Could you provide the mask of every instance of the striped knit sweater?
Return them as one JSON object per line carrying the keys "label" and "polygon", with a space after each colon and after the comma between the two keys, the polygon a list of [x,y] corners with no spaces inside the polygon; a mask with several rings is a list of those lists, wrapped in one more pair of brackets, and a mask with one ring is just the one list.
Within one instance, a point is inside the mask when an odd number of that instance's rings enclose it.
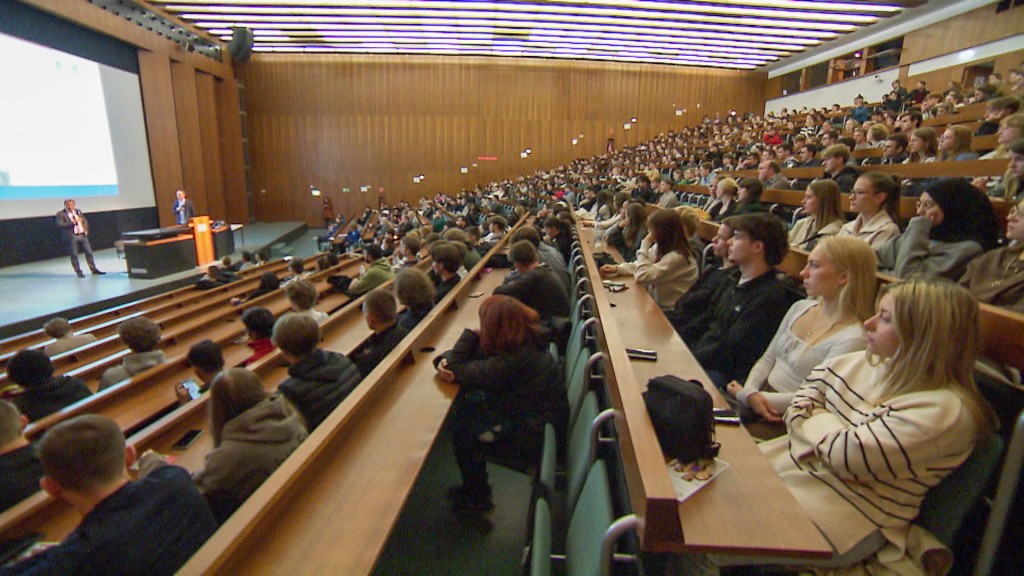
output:
{"label": "striped knit sweater", "polygon": [[886,372],[884,366],[871,366],[864,352],[854,352],[837,357],[814,369],[797,393],[785,416],[789,435],[761,445],[784,482],[838,553],[843,554],[878,529],[897,550],[904,551],[911,521],[915,519],[926,492],[962,463],[973,449],[976,426],[970,414],[953,391],[939,390],[906,394],[881,403],[873,400]]}

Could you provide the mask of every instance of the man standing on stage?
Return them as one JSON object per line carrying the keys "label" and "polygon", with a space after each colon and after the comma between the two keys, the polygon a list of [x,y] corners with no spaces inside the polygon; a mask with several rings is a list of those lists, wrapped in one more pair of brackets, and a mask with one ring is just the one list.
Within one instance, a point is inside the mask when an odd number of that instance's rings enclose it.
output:
{"label": "man standing on stage", "polygon": [[191,200],[187,199],[185,191],[179,189],[176,193],[177,199],[175,203],[174,208],[176,219],[178,225],[187,225],[190,218],[194,218],[195,214],[194,208]]}
{"label": "man standing on stage", "polygon": [[56,214],[56,223],[62,230],[66,240],[69,244],[71,265],[80,279],[84,277],[78,258],[79,250],[85,253],[87,263],[93,275],[100,275],[105,274],[96,267],[93,257],[93,252],[88,238],[89,228],[88,221],[81,211],[76,208],[74,200],[69,199],[64,202],[64,209]]}

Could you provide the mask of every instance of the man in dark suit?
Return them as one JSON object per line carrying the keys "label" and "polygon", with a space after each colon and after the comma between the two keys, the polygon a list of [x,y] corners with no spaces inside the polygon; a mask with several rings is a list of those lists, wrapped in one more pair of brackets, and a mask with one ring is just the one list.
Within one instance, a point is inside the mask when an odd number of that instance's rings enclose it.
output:
{"label": "man in dark suit", "polygon": [[62,229],[65,239],[69,244],[69,249],[71,264],[79,278],[84,278],[78,258],[79,250],[85,253],[87,263],[93,275],[100,275],[105,274],[96,267],[93,256],[93,252],[88,238],[89,230],[88,221],[81,211],[76,208],[74,200],[70,199],[64,202],[64,209],[56,214],[56,223]]}
{"label": "man in dark suit", "polygon": [[191,200],[187,199],[185,191],[179,189],[176,193],[177,198],[174,205],[174,209],[177,225],[187,225],[189,220],[195,216],[195,212]]}

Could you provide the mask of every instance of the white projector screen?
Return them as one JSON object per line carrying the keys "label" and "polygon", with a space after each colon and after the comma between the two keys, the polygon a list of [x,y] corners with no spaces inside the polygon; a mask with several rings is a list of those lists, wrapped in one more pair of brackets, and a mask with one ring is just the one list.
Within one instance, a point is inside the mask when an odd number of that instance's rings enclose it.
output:
{"label": "white projector screen", "polygon": [[137,75],[0,33],[0,78],[4,87],[0,92],[0,219],[5,220],[53,215],[60,210],[64,199],[73,198],[84,212],[98,212],[155,206],[155,201],[139,80]]}

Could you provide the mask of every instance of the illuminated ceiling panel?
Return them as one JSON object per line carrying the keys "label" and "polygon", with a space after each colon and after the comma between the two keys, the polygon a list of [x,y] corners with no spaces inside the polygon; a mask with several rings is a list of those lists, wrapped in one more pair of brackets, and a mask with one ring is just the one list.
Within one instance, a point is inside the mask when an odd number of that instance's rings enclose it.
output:
{"label": "illuminated ceiling panel", "polygon": [[921,0],[893,0],[876,2],[808,0],[764,0],[664,1],[642,0],[525,1],[503,0],[482,1],[240,0],[175,0],[150,3],[208,32],[213,37],[229,40],[232,26],[252,28],[255,52],[406,54],[428,54],[486,56],[516,56],[586,60],[604,60],[753,70],[900,13],[904,8],[925,3]]}

